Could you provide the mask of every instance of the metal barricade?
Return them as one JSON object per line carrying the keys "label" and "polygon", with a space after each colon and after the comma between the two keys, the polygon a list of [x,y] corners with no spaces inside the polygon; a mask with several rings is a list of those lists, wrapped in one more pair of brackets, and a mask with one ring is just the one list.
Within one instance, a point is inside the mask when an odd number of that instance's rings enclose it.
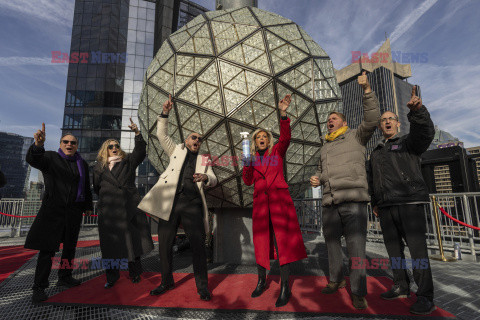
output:
{"label": "metal barricade", "polygon": [[[4,213],[7,215],[0,214],[0,237],[5,236],[14,237],[25,236],[34,220],[41,206],[42,201],[31,201],[15,198],[5,198],[0,200],[0,212]],[[96,215],[96,209],[97,201],[94,201],[94,211],[92,216],[84,216],[82,220],[82,227],[96,227],[98,224],[98,218]]]}
{"label": "metal barricade", "polygon": [[[453,193],[431,194],[429,204],[425,206],[425,213],[427,245],[431,248],[438,249],[437,231],[435,227],[434,210],[434,204],[431,196],[435,196],[437,203],[449,214],[455,218],[470,225],[480,227],[480,192],[475,193]],[[465,227],[453,221],[441,213],[439,217],[440,223],[440,235],[444,250],[453,252],[455,243],[459,243],[463,253],[470,254],[476,261],[476,256],[480,251],[480,231]],[[295,199],[294,201],[301,230],[304,232],[316,232],[322,236],[321,199]],[[370,241],[376,241],[383,242],[383,238],[379,219],[373,213],[370,203],[367,207],[368,220],[367,231],[367,239]]]}

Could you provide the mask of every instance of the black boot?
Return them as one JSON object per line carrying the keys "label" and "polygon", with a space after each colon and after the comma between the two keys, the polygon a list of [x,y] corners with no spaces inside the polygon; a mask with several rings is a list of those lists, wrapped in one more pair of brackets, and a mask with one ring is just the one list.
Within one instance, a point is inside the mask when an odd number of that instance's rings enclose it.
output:
{"label": "black boot", "polygon": [[264,275],[263,277],[259,275],[257,285],[254,291],[252,292],[251,297],[253,298],[258,297],[264,292],[266,285],[266,278]]}
{"label": "black boot", "polygon": [[281,307],[287,304],[290,298],[291,294],[290,289],[288,283],[288,281],[281,283],[281,288],[280,293],[275,305],[277,307]]}

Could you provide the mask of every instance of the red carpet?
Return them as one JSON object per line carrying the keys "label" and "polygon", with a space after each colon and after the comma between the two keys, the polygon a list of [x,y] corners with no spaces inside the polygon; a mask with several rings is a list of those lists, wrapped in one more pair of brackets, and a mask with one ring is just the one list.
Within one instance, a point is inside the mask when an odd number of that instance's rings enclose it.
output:
{"label": "red carpet", "polygon": [[10,275],[24,264],[38,252],[34,250],[25,249],[23,246],[5,246],[0,248],[0,283],[1,283],[10,276]]}
{"label": "red carpet", "polygon": [[[292,294],[289,304],[280,308],[273,307],[279,292],[279,276],[274,276],[267,278],[267,289],[262,296],[254,299],[249,296],[256,285],[258,275],[248,274],[209,274],[209,287],[212,293],[212,300],[208,302],[200,300],[196,290],[193,274],[178,273],[174,274],[176,287],[159,297],[151,297],[148,292],[161,283],[161,276],[157,273],[144,273],[142,281],[137,284],[133,284],[126,278],[127,273],[122,271],[122,276],[113,288],[107,290],[103,288],[106,279],[104,275],[97,277],[77,287],[69,289],[50,298],[46,303],[61,304],[106,305],[169,308],[240,310],[271,311],[312,313],[343,314],[358,315],[362,314],[407,316],[412,319],[416,317],[408,312],[410,305],[414,302],[414,298],[391,301],[382,300],[378,295],[392,286],[392,281],[385,277],[368,277],[368,287],[369,293],[367,297],[369,308],[365,310],[357,310],[352,307],[349,294],[346,289],[340,289],[338,293],[330,295],[324,295],[319,292],[327,283],[326,277],[308,276],[291,276]],[[438,308],[431,316],[436,317],[455,318],[452,314]]]}

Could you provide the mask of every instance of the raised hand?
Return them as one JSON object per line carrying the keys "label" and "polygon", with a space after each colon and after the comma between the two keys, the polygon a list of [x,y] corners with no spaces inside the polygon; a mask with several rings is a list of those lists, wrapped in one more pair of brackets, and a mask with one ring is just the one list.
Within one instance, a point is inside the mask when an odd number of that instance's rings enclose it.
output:
{"label": "raised hand", "polygon": [[422,107],[423,103],[422,104],[422,99],[417,96],[416,93],[416,87],[418,86],[414,85],[412,89],[411,98],[407,105],[408,108],[413,111],[416,111]]}
{"label": "raised hand", "polygon": [[140,132],[136,124],[133,122],[131,116],[130,119],[131,125],[127,126],[131,129],[131,131],[135,132],[135,136],[136,135],[140,134]]}
{"label": "raised hand", "polygon": [[169,94],[169,98],[168,100],[164,102],[163,107],[163,114],[168,115],[173,106],[173,104],[171,94]]}
{"label": "raised hand", "polygon": [[318,176],[312,176],[310,179],[310,183],[312,187],[318,187],[320,185],[320,181]]}
{"label": "raised hand", "polygon": [[45,123],[42,123],[42,129],[37,131],[34,135],[35,142],[35,146],[40,147],[42,147],[44,144],[46,135],[45,132]]}
{"label": "raised hand", "polygon": [[358,80],[359,85],[361,85],[364,91],[364,93],[368,93],[372,91],[366,74],[366,71],[364,71],[363,70],[362,75],[358,76],[357,80]]}
{"label": "raised hand", "polygon": [[287,94],[282,100],[280,100],[278,105],[280,112],[281,116],[286,116],[286,110],[289,106],[291,102],[291,94]]}

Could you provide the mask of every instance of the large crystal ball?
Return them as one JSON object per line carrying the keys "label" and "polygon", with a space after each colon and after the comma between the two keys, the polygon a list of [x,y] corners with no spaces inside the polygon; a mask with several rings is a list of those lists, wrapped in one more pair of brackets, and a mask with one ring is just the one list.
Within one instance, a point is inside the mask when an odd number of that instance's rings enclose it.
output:
{"label": "large crystal ball", "polygon": [[240,9],[213,11],[200,15],[170,36],[156,54],[146,73],[139,109],[139,116],[142,132],[148,144],[148,158],[158,171],[162,172],[168,164],[169,159],[162,149],[156,136],[156,121],[169,94],[173,97],[174,105],[169,117],[169,133],[176,143],[181,143],[192,132],[198,132],[206,137],[200,152],[212,155],[214,171],[219,181],[217,186],[206,191],[210,206],[230,206],[249,207],[253,201],[253,186],[247,188],[241,179],[242,167],[241,163],[242,139],[240,132],[252,132],[259,127],[271,130],[276,140],[279,136],[279,122],[278,101],[287,94],[292,93],[292,101],[287,113],[291,120],[292,138],[286,157],[285,175],[293,198],[303,197],[309,178],[315,171],[321,145],[320,137],[327,132],[326,123],[329,112],[341,109],[341,93],[335,77],[332,62],[322,48],[298,25],[286,18],[257,8],[245,7]]}

